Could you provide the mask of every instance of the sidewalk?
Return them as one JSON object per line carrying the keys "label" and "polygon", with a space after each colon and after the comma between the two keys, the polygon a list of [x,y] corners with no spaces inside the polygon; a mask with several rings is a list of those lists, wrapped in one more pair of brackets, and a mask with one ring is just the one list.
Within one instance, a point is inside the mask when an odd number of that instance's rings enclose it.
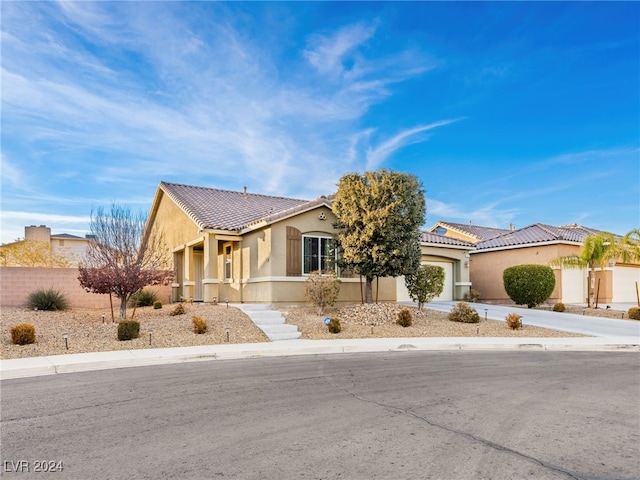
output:
{"label": "sidewalk", "polygon": [[[640,352],[640,322],[625,320],[606,319],[559,313],[480,304],[473,304],[483,318],[503,320],[506,313],[517,311],[523,315],[525,324],[535,325],[594,336],[590,337],[517,338],[509,337],[429,337],[317,340],[291,340],[262,343],[213,345],[205,346],[102,352],[0,360],[0,380],[65,373],[188,362],[282,356],[382,352],[439,351],[497,351],[520,350],[573,351],[613,351]],[[455,302],[436,302],[429,304],[429,308],[449,311]]]}

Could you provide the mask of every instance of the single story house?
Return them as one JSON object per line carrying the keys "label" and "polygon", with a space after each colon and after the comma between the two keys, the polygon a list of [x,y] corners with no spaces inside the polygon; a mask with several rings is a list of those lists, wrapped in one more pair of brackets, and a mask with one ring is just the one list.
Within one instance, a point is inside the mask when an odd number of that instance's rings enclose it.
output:
{"label": "single story house", "polygon": [[[361,298],[361,279],[339,269],[336,264],[338,248],[333,224],[336,219],[331,208],[333,196],[322,196],[312,200],[297,199],[251,193],[245,189],[241,192],[164,182],[160,182],[154,198],[146,229],[160,231],[173,259],[175,277],[172,286],[172,299],[177,302],[181,299],[210,302],[282,303],[305,302],[304,281],[310,272],[322,269],[335,269],[342,282],[339,302],[359,302]],[[448,273],[446,298],[460,299],[469,287],[468,252],[473,248],[472,244],[425,233],[422,244],[423,262],[441,262]],[[398,300],[399,279],[382,278],[374,284],[374,297],[381,301],[394,301]]]}
{"label": "single story house", "polygon": [[[470,278],[474,289],[480,292],[484,301],[510,301],[504,289],[502,276],[505,269],[513,265],[528,264],[548,265],[552,259],[562,256],[577,255],[586,237],[601,232],[595,229],[574,224],[561,226],[554,226],[537,223],[518,229],[497,229],[461,224],[449,224],[440,222],[431,229],[435,231],[438,227],[447,229],[443,234],[475,241],[475,249],[470,252]],[[637,286],[640,282],[640,264],[625,264],[612,261],[602,270],[598,269],[595,274],[596,293],[600,304],[615,302],[637,302]],[[558,302],[571,303],[586,303],[589,293],[587,269],[568,269],[554,268],[556,279],[556,286],[548,301],[552,303]]]}

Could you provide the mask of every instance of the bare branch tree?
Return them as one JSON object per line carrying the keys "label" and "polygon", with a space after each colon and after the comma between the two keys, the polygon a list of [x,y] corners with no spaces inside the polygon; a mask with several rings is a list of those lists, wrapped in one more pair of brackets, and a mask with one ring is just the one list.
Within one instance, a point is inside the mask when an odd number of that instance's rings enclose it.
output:
{"label": "bare branch tree", "polygon": [[149,232],[145,230],[146,218],[142,213],[134,214],[129,207],[112,204],[109,212],[101,207],[91,214],[90,233],[90,242],[83,263],[79,268],[80,273],[79,278],[81,285],[88,291],[96,293],[110,293],[120,299],[120,318],[126,318],[126,306],[132,295],[149,285],[165,284],[172,279],[173,275],[167,249],[161,232],[154,230]]}

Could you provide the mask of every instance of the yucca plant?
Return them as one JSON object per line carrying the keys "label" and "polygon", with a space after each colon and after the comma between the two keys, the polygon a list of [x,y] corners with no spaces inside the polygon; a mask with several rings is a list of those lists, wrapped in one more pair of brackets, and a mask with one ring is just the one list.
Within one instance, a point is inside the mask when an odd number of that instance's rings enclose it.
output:
{"label": "yucca plant", "polygon": [[64,295],[59,291],[50,288],[46,290],[40,289],[29,294],[27,302],[29,307],[33,309],[50,311],[63,310],[68,309],[69,305],[68,301]]}

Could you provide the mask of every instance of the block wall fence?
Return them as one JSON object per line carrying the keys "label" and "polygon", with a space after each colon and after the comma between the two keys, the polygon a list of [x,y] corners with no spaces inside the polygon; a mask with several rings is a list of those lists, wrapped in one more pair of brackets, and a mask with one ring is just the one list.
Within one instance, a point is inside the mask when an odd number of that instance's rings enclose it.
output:
{"label": "block wall fence", "polygon": [[[0,267],[0,306],[26,306],[28,295],[35,290],[52,288],[64,294],[72,308],[89,308],[102,309],[109,308],[109,296],[89,293],[82,288],[78,280],[78,268],[7,267]],[[147,288],[156,292],[160,301],[164,304],[171,303],[171,290],[170,286],[152,286]],[[116,308],[120,305],[119,300],[114,298],[114,304]]]}

